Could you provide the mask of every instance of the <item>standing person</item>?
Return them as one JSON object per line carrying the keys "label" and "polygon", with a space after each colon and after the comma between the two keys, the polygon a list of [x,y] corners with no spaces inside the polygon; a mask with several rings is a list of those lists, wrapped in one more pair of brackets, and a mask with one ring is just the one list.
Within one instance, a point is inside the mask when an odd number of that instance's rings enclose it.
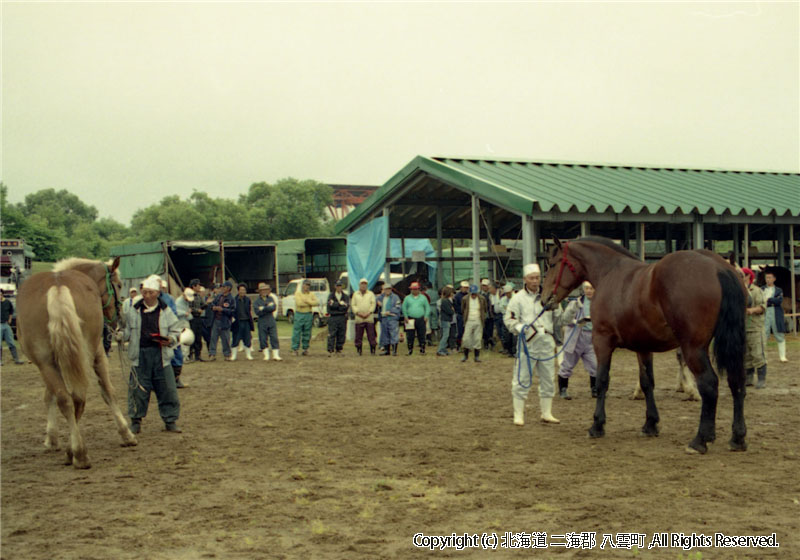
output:
{"label": "standing person", "polygon": [[362,352],[363,333],[366,331],[371,354],[375,354],[377,344],[373,314],[376,308],[376,299],[374,294],[368,290],[368,282],[366,278],[362,278],[359,282],[359,290],[353,294],[351,301],[351,309],[355,316],[355,347],[360,356]]}
{"label": "standing person", "polygon": [[755,283],[755,274],[750,268],[741,268],[744,277],[744,281],[748,291],[748,300],[746,312],[746,349],[745,356],[746,386],[753,386],[754,376],[757,370],[758,380],[756,389],[764,388],[767,371],[765,331],[764,323],[765,311],[767,307],[763,292]]}
{"label": "standing person", "polygon": [[123,302],[122,309],[122,313],[124,317],[132,307],[134,300],[138,295],[137,288],[133,287],[129,291],[129,297]]}
{"label": "standing person", "polygon": [[211,308],[214,314],[213,322],[211,332],[209,350],[209,361],[215,361],[216,357],[216,352],[217,340],[221,339],[224,358],[227,361],[231,361],[231,331],[232,319],[236,312],[236,303],[235,298],[231,295],[232,285],[231,281],[226,281],[222,284],[220,293],[214,299]]}
{"label": "standing person", "polygon": [[484,349],[488,350],[493,349],[494,343],[493,334],[494,330],[494,308],[492,302],[492,294],[496,292],[496,288],[493,288],[493,283],[488,279],[481,279],[480,296],[485,299],[486,307],[486,315],[483,323],[482,340]]}
{"label": "standing person", "polygon": [[[182,346],[179,343],[173,350],[173,356],[171,360],[171,364],[178,389],[186,387],[180,379],[182,372],[182,368],[184,361]],[[175,300],[168,291],[168,284],[166,280],[160,278],[160,288],[161,292],[159,297],[170,309],[177,317],[178,313]],[[110,348],[110,336],[108,339]],[[108,355],[108,348],[106,352]]]}
{"label": "standing person", "polygon": [[190,320],[190,327],[194,335],[195,339],[189,350],[189,358],[201,362],[203,326],[203,315],[206,305],[203,296],[203,287],[198,279],[191,279],[189,285],[195,295],[191,303],[190,310],[192,316]]}
{"label": "standing person", "polygon": [[505,313],[509,303],[514,294],[514,284],[509,282],[504,285],[502,290],[503,292],[500,302],[501,322],[503,336],[501,340],[506,353],[508,356],[514,358],[516,346],[515,335],[506,326],[504,320]]}
{"label": "standing person", "polygon": [[381,309],[380,314],[381,330],[380,341],[383,351],[380,355],[390,355],[390,349],[393,356],[397,354],[397,348],[399,341],[399,321],[402,311],[401,302],[399,296],[393,293],[392,286],[388,283],[384,283],[382,294],[376,298],[376,303]]}
{"label": "standing person", "polygon": [[215,283],[213,286],[204,297],[204,301],[205,309],[203,313],[203,339],[205,340],[208,353],[210,358],[211,339],[211,335],[216,312],[213,309],[213,303],[217,296],[222,293],[221,284]]}
{"label": "standing person", "polygon": [[4,292],[0,289],[0,330],[2,333],[2,341],[6,342],[15,364],[25,364],[19,358],[12,329],[10,325],[10,320],[14,313],[14,308],[12,302],[5,298]]}
{"label": "standing person", "polygon": [[294,317],[292,340],[291,345],[293,355],[297,356],[301,343],[303,348],[302,355],[307,357],[310,342],[313,319],[313,309],[319,307],[319,302],[316,297],[311,291],[311,283],[308,279],[302,282],[299,290],[295,294],[295,303],[296,307]]}
{"label": "standing person", "polygon": [[[522,349],[518,353],[512,378],[512,399],[515,425],[524,425],[524,406],[535,373],[539,378],[539,391],[541,414],[541,421],[548,423],[560,423],[552,414],[552,403],[555,392],[554,383],[555,368],[552,357],[555,353],[554,324],[561,315],[560,306],[554,311],[544,311],[539,291],[541,278],[539,264],[533,263],[523,266],[524,288],[515,294],[509,302],[504,319],[505,324],[508,329],[523,338],[521,344],[527,345],[527,353]],[[530,367],[530,385],[524,386]]]}
{"label": "standing person", "polygon": [[462,339],[464,331],[464,325],[462,311],[462,299],[468,295],[470,283],[466,281],[462,281],[460,284],[460,288],[454,297],[454,305],[456,313],[457,332],[456,333],[456,345],[459,352],[461,349]]}
{"label": "standing person", "polygon": [[[187,287],[184,292],[175,302],[175,314],[179,321],[179,329],[181,332],[185,329],[189,329],[191,314],[190,308],[192,303],[195,298],[194,291]],[[181,381],[180,377],[182,373],[183,360],[178,366],[173,357],[172,365],[175,376],[177,388],[184,388],[189,385]],[[183,357],[185,351],[188,356],[188,349],[184,350],[185,346],[177,345],[176,350],[180,348]]]}
{"label": "standing person", "polygon": [[243,283],[238,285],[238,293],[236,299],[236,311],[231,329],[233,334],[232,353],[231,361],[237,360],[237,352],[241,344],[244,348],[247,360],[253,360],[251,344],[252,344],[252,338],[251,334],[254,329],[254,325],[251,308],[251,302],[247,295],[247,286]]}
{"label": "standing person", "polygon": [[765,334],[767,341],[770,333],[774,334],[777,344],[780,363],[787,363],[786,353],[784,313],[782,308],[783,296],[782,289],[774,285],[776,278],[774,272],[765,272],[765,279],[766,285],[762,287],[763,294],[767,305],[765,317]]}
{"label": "standing person", "polygon": [[334,292],[330,294],[327,303],[327,310],[329,315],[328,324],[328,337],[327,348],[329,358],[335,354],[341,356],[345,340],[347,320],[350,304],[348,295],[343,292],[343,284],[342,280],[337,280],[335,284],[335,288]]}
{"label": "standing person", "polygon": [[452,300],[453,296],[453,291],[451,287],[446,286],[442,290],[441,297],[439,301],[440,309],[440,315],[441,335],[439,345],[437,351],[437,356],[449,356],[448,348],[450,339],[451,324],[453,326],[455,319],[455,311]]}
{"label": "standing person", "polygon": [[500,353],[505,353],[506,351],[503,343],[504,337],[504,332],[503,315],[504,311],[501,306],[501,301],[503,294],[502,286],[497,285],[493,285],[490,289],[490,299],[489,303],[493,313],[494,319],[494,329],[498,340],[500,344]]}
{"label": "standing person", "polygon": [[462,299],[462,312],[464,323],[464,333],[461,345],[464,355],[461,361],[466,362],[469,357],[470,348],[474,350],[474,362],[481,362],[479,357],[483,339],[483,326],[485,322],[487,314],[487,300],[479,292],[478,286],[472,285],[469,289],[470,295]]}
{"label": "standing person", "polygon": [[403,301],[402,308],[402,312],[406,322],[405,326],[408,348],[408,355],[413,354],[415,333],[419,343],[420,354],[425,354],[427,318],[430,312],[430,305],[427,298],[420,293],[420,286],[418,282],[412,282],[410,286],[411,292]]}
{"label": "standing person", "polygon": [[594,296],[595,290],[590,282],[586,281],[583,284],[583,295],[569,303],[563,313],[561,323],[567,326],[563,356],[558,374],[559,396],[570,401],[572,397],[568,393],[569,380],[580,358],[589,375],[592,398],[597,398],[596,380],[597,362],[592,343],[591,303]]}
{"label": "standing person", "polygon": [[[262,282],[258,284],[259,295],[254,304],[256,316],[257,316],[259,337],[259,344],[264,356],[264,360],[270,360],[270,347],[275,361],[282,361],[279,352],[279,342],[277,332],[277,327],[275,317],[278,307],[278,302],[276,296],[271,293],[271,285]],[[269,339],[269,347],[266,345]]]}
{"label": "standing person", "polygon": [[158,403],[159,412],[168,432],[180,433],[181,429],[177,426],[180,410],[180,405],[173,368],[170,364],[173,354],[173,349],[177,346],[180,332],[179,320],[160,295],[160,278],[154,274],[144,281],[142,291],[142,299],[136,302],[126,317],[125,326],[122,336],[124,341],[129,341],[128,353],[132,366],[129,383],[128,400],[132,432],[138,434],[141,430],[142,419],[146,416],[151,392],[155,392]]}

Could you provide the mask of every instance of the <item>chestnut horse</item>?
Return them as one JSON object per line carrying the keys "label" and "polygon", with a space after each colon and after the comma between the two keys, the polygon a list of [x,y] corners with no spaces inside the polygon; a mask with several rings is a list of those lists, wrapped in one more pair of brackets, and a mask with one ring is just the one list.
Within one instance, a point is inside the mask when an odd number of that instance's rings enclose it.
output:
{"label": "chestnut horse", "polygon": [[85,404],[89,370],[94,369],[105,401],[111,410],[124,446],[136,445],[137,441],[119,407],[109,378],[107,358],[103,348],[103,327],[105,322],[115,326],[119,313],[119,292],[121,285],[117,271],[119,258],[108,264],[84,259],[69,259],[57,263],[52,272],[41,272],[30,277],[21,287],[18,297],[18,331],[21,345],[25,354],[39,369],[45,385],[45,406],[49,410],[44,445],[49,449],[59,449],[56,405],[69,424],[70,442],[66,451],[66,464],[72,464],[77,468],[90,468],[85,444],[78,426]]}
{"label": "chestnut horse", "polygon": [[548,257],[549,269],[543,283],[542,299],[548,307],[553,307],[586,279],[597,289],[592,304],[593,342],[598,364],[596,381],[598,393],[593,424],[589,431],[591,438],[604,436],[605,403],[612,352],[618,347],[630,349],[638,354],[640,384],[646,398],[646,420],[641,432],[649,436],[657,436],[659,417],[653,394],[654,384],[652,354],[679,348],[688,367],[694,373],[702,401],[699,429],[686,451],[706,453],[707,443],[715,441],[715,419],[718,395],[718,379],[709,358],[709,346],[713,338],[716,366],[725,371],[733,399],[732,435],[729,444],[731,450],[744,452],[746,430],[743,409],[745,393],[744,357],[746,291],[736,270],[720,256],[705,250],[681,251],[670,253],[656,263],[648,265],[611,240],[598,237],[588,237],[562,243],[557,240]]}

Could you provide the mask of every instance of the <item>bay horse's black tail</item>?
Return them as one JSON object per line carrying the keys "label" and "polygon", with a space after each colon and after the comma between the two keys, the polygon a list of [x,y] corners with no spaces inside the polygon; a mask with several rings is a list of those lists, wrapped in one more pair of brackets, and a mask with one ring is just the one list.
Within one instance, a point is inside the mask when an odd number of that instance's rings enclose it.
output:
{"label": "bay horse's black tail", "polygon": [[719,312],[714,331],[714,351],[717,367],[721,376],[723,370],[729,375],[744,377],[744,358],[746,341],[745,332],[745,315],[746,303],[742,283],[731,270],[722,270],[717,273],[722,292]]}

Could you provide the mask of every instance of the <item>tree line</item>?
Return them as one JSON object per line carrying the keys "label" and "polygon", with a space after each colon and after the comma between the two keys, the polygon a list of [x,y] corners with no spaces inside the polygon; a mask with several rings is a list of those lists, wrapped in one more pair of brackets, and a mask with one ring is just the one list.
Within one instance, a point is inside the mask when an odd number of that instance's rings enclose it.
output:
{"label": "tree line", "polygon": [[78,196],[66,190],[45,189],[26,195],[23,202],[12,204],[7,201],[8,187],[0,182],[0,236],[5,239],[24,238],[36,254],[36,260],[52,262],[66,257],[107,258],[112,246],[129,243],[165,240],[275,240],[332,235],[334,222],[326,215],[326,207],[334,201],[332,187],[316,181],[285,178],[273,184],[262,182],[252,184],[237,200],[210,197],[207,193],[195,191],[185,200],[176,195],[165,197],[159,202],[135,211],[129,226],[111,218],[100,218],[96,208],[83,202]]}

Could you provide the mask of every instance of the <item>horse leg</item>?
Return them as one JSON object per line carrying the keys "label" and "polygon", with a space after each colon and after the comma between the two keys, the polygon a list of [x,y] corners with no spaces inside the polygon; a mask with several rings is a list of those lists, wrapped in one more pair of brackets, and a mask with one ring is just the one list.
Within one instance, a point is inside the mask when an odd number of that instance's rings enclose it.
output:
{"label": "horse leg", "polygon": [[645,396],[646,402],[646,421],[642,428],[642,434],[649,436],[658,436],[659,431],[657,425],[659,421],[659,416],[655,402],[654,395],[654,382],[652,353],[648,352],[640,352],[637,354],[639,365],[639,383]]}
{"label": "horse leg", "polygon": [[731,391],[733,400],[733,412],[732,435],[729,444],[730,451],[746,451],[747,445],[745,441],[746,429],[743,410],[744,403],[744,399],[746,395],[744,371],[740,370],[739,376],[731,372],[726,372],[729,387]]}
{"label": "horse leg", "polygon": [[707,348],[699,347],[697,348],[684,348],[683,353],[687,364],[696,377],[698,390],[702,401],[700,422],[698,431],[695,437],[688,445],[687,452],[705,454],[707,450],[706,444],[715,441],[715,419],[718,395],[718,378],[711,365],[708,355]]}
{"label": "horse leg", "polygon": [[77,468],[85,469],[90,467],[85,444],[79,429],[77,420],[82,412],[85,401],[85,395],[76,394],[70,395],[58,370],[51,364],[40,366],[41,372],[58,407],[67,422],[70,435],[70,444],[66,449],[66,457],[65,464],[71,464]]}
{"label": "horse leg", "polygon": [[44,401],[47,412],[47,419],[46,436],[44,441],[44,445],[47,449],[54,450],[59,450],[60,446],[58,438],[57,421],[57,416],[59,412],[55,395],[47,385],[45,391]]}
{"label": "horse leg", "polygon": [[114,390],[109,377],[108,368],[108,361],[102,346],[96,351],[94,362],[94,369],[98,379],[103,399],[110,409],[112,413],[124,446],[134,446],[138,443],[135,435],[131,432],[126,419],[122,413],[117,403]]}
{"label": "horse leg", "polygon": [[609,384],[609,376],[611,357],[613,350],[607,343],[602,343],[598,344],[598,338],[593,341],[598,364],[596,379],[597,398],[593,424],[589,430],[589,436],[593,438],[604,437],[604,425],[606,420],[605,409],[605,400],[606,394]]}

